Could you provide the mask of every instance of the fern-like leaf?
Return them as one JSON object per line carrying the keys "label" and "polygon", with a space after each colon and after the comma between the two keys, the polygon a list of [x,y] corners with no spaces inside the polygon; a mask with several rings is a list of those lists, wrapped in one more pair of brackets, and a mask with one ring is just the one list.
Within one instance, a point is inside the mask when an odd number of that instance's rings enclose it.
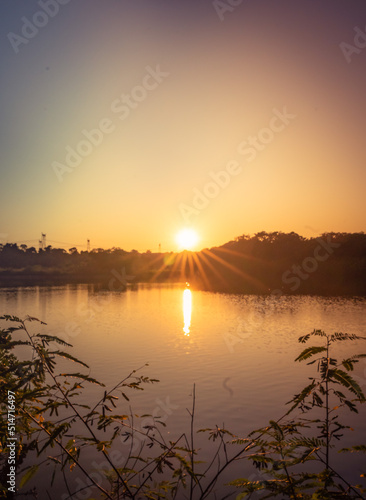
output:
{"label": "fern-like leaf", "polygon": [[362,390],[356,381],[346,372],[340,369],[333,369],[328,372],[329,377],[332,378],[353,393],[359,398],[361,402],[365,402],[366,400],[365,396]]}
{"label": "fern-like leaf", "polygon": [[300,354],[295,360],[296,361],[302,361],[307,359],[319,353],[326,351],[326,347],[317,346],[314,346],[307,348],[303,351]]}

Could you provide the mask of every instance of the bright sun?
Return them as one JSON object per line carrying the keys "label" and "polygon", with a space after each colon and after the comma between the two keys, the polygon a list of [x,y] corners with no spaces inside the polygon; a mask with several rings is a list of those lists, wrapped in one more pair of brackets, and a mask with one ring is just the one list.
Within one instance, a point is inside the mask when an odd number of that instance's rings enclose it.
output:
{"label": "bright sun", "polygon": [[177,234],[176,239],[180,249],[188,250],[194,248],[198,241],[198,237],[196,232],[192,229],[185,228],[187,229],[183,229]]}

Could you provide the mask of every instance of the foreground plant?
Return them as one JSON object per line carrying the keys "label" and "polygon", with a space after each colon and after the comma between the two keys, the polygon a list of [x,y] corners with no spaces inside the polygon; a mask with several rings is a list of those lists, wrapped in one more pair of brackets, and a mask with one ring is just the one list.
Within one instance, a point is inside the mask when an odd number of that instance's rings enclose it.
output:
{"label": "foreground plant", "polygon": [[[17,435],[16,460],[19,477],[17,495],[38,498],[36,488],[29,489],[28,481],[36,474],[42,474],[45,467],[54,467],[49,488],[53,487],[55,477],[63,477],[65,494],[57,496],[60,500],[73,499],[93,500],[97,498],[119,499],[176,499],[203,500],[216,498],[215,488],[223,473],[239,460],[250,460],[258,470],[255,479],[239,479],[230,483],[241,490],[238,499],[260,494],[260,498],[294,498],[311,499],[362,498],[362,488],[350,485],[341,475],[332,468],[330,452],[333,440],[341,438],[341,432],[348,427],[339,422],[338,409],[345,407],[354,412],[366,399],[361,389],[349,373],[364,355],[357,355],[339,362],[330,357],[330,347],[334,342],[358,340],[362,337],[344,334],[327,335],[319,330],[300,338],[300,342],[305,343],[313,336],[323,337],[324,346],[309,347],[300,354],[296,361],[312,359],[309,364],[317,363],[318,376],[290,401],[292,406],[285,416],[243,438],[235,436],[223,426],[200,430],[208,433],[209,439],[216,447],[208,464],[201,463],[195,441],[195,386],[193,390],[193,404],[190,413],[190,433],[182,433],[176,440],[167,440],[161,431],[164,421],[157,415],[142,415],[144,425],[137,425],[138,418],[129,406],[129,392],[143,389],[143,385],[158,381],[137,374],[136,369],[109,391],[87,373],[88,366],[67,351],[71,346],[57,337],[39,333],[30,334],[28,322],[41,327],[45,323],[28,316],[23,320],[13,316],[1,316],[0,320],[11,323],[10,327],[0,330],[0,394],[1,408],[0,431],[1,440],[0,473],[0,498],[10,498],[6,484],[9,452],[7,438],[8,432],[6,399],[9,390],[14,395],[17,409],[16,430]],[[86,384],[96,384],[103,393],[94,406],[79,403]],[[58,372],[57,361],[61,357],[82,367],[83,371]],[[316,408],[323,413],[323,418],[309,419],[306,414]],[[311,461],[322,466],[317,470],[305,471],[305,465]],[[350,449],[340,451],[365,452],[366,446],[358,445]],[[301,410],[301,417],[288,419],[296,410]],[[78,472],[83,479],[76,482],[71,480]],[[225,496],[221,495],[219,499],[232,498],[232,490]],[[91,465],[91,455],[101,457]],[[50,494],[46,486],[47,498],[54,498],[54,494]],[[314,437],[314,425],[318,435]],[[334,408],[335,398],[339,404]]]}
{"label": "foreground plant", "polygon": [[[3,453],[1,459],[2,497],[6,496],[5,478],[8,467],[6,459],[7,438],[8,434],[6,402],[8,391],[16,395],[17,416],[16,423],[16,432],[19,439],[17,444],[16,461],[19,467],[29,451],[35,450],[40,457],[44,451],[57,446],[58,454],[47,458],[63,470],[77,468],[86,476],[87,484],[95,486],[106,498],[115,498],[112,493],[105,490],[86,469],[82,462],[82,452],[89,447],[95,447],[109,465],[111,473],[114,476],[112,490],[122,493],[120,497],[134,498],[134,494],[127,482],[125,475],[113,462],[108,451],[117,437],[127,433],[132,442],[137,431],[129,424],[129,414],[116,414],[112,411],[118,399],[113,393],[119,390],[125,399],[129,399],[124,390],[129,389],[142,389],[141,384],[158,382],[157,380],[142,376],[136,377],[135,370],[119,383],[110,391],[104,391],[103,397],[93,408],[77,402],[85,383],[104,385],[88,375],[80,372],[56,373],[57,358],[65,358],[86,368],[86,364],[62,349],[72,346],[57,337],[44,334],[30,334],[26,323],[33,322],[46,324],[29,316],[24,319],[6,315],[0,318],[15,325],[1,331],[0,341],[1,345],[0,358],[1,362],[0,375],[1,386],[0,390],[2,419],[0,421],[1,449]],[[31,349],[31,354],[24,362],[14,355],[14,348],[20,346]],[[18,485],[22,488],[38,470],[39,465],[30,466]],[[112,434],[107,439],[100,434],[113,424],[115,424]],[[12,334],[23,332],[23,337],[13,341]],[[78,433],[70,440],[70,435],[76,426]],[[85,429],[82,435],[80,429]]]}
{"label": "foreground plant", "polygon": [[[45,467],[53,466],[49,487],[52,491],[56,475],[63,478],[65,492],[59,500],[106,498],[116,500],[127,498],[136,499],[149,499],[181,498],[182,492],[189,498],[208,499],[212,489],[210,481],[207,487],[203,485],[204,477],[193,469],[197,463],[193,437],[194,405],[191,413],[192,425],[190,439],[184,432],[176,440],[166,440],[160,429],[165,424],[158,415],[135,415],[129,406],[122,411],[117,411],[122,407],[121,398],[125,405],[129,405],[129,391],[143,389],[143,384],[159,382],[155,379],[137,375],[135,370],[110,390],[103,389],[103,395],[94,406],[79,403],[86,384],[104,385],[87,374],[80,371],[57,372],[57,359],[63,358],[82,367],[84,371],[90,367],[66,351],[72,346],[58,337],[40,333],[32,334],[29,330],[29,323],[39,326],[46,324],[28,315],[24,320],[14,316],[4,315],[0,319],[12,325],[0,331],[0,388],[1,408],[0,431],[1,440],[0,475],[0,498],[10,497],[6,482],[6,476],[9,470],[7,459],[9,455],[7,440],[7,411],[6,398],[9,390],[16,395],[17,418],[16,423],[16,433],[19,439],[16,447],[17,479],[17,496],[31,496],[38,498],[36,489],[27,490],[28,484],[36,474],[43,474]],[[21,467],[25,458],[31,459],[32,466]],[[97,454],[101,457],[91,464],[90,454]],[[78,472],[81,479],[76,482],[70,479]],[[45,492],[50,499],[55,496],[46,488]],[[137,425],[138,419],[143,419],[144,425]],[[22,355],[23,361],[16,354]]]}
{"label": "foreground plant", "polygon": [[[339,361],[331,356],[331,348],[333,344],[348,341],[365,340],[364,337],[342,333],[327,334],[319,329],[312,332],[299,338],[299,343],[307,343],[311,337],[320,337],[324,342],[322,346],[313,346],[305,348],[295,360],[300,362],[312,359],[307,364],[317,366],[317,376],[310,378],[310,383],[288,402],[292,405],[285,417],[293,414],[296,409],[301,410],[301,416],[291,420],[282,418],[278,422],[270,421],[269,425],[250,434],[253,439],[253,453],[251,459],[257,470],[261,472],[261,479],[256,480],[240,479],[230,483],[242,489],[242,494],[238,495],[237,500],[248,497],[254,492],[268,492],[260,498],[269,498],[280,495],[290,498],[313,499],[339,499],[364,498],[365,487],[353,486],[337,471],[331,466],[331,452],[334,440],[340,440],[344,430],[350,427],[340,422],[339,410],[344,407],[358,414],[358,405],[365,403],[366,398],[358,383],[350,374],[361,358],[365,358],[366,354],[357,354]],[[338,451],[366,452],[366,445],[357,445],[351,448]],[[306,416],[313,410],[320,412],[321,418],[311,419]],[[305,462],[317,462],[316,473],[313,466],[306,470]]]}

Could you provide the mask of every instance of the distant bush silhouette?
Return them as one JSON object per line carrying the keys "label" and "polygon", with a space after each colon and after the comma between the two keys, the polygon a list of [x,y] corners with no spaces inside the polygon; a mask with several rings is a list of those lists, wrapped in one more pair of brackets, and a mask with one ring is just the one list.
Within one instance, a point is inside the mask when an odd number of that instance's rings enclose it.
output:
{"label": "distant bush silhouette", "polygon": [[0,246],[0,284],[13,283],[26,280],[30,284],[69,282],[109,282],[113,269],[120,272],[123,267],[128,275],[134,276],[134,282],[151,281],[190,281],[195,288],[226,292],[267,294],[275,290],[286,294],[357,295],[366,296],[366,235],[362,233],[325,233],[317,237],[307,239],[295,233],[261,232],[253,236],[243,235],[221,246],[195,252],[167,253],[163,254],[150,252],[140,253],[135,250],[128,252],[118,248],[104,250],[100,248],[80,252],[74,247],[67,251],[49,246],[44,250],[37,251],[32,247],[8,243]]}

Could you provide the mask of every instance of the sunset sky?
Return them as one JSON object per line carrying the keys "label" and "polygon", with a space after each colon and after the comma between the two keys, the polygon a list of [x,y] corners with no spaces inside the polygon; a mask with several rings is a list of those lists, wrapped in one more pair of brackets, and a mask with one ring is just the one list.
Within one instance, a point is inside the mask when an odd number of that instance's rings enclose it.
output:
{"label": "sunset sky", "polygon": [[196,249],[222,244],[240,235],[266,231],[294,231],[305,236],[315,236],[325,231],[366,232],[366,155],[365,138],[366,96],[366,3],[362,0],[243,0],[153,0],[128,1],[124,0],[2,0],[0,6],[1,54],[1,121],[0,242],[17,242],[37,246],[42,231],[53,246],[85,245],[89,237],[92,247],[150,250],[177,250],[176,235],[182,228],[193,228],[200,238]]}

